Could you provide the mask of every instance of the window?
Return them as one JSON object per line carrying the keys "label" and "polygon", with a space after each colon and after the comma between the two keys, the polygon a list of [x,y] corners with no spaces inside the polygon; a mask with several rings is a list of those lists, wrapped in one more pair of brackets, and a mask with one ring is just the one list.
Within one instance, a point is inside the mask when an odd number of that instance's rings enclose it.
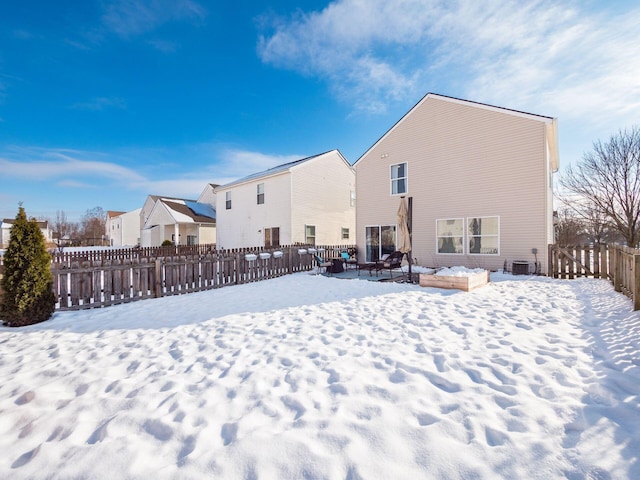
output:
{"label": "window", "polygon": [[311,225],[306,225],[305,228],[305,243],[313,245],[317,244],[316,243],[316,227]]}
{"label": "window", "polygon": [[279,227],[273,227],[264,229],[265,235],[265,248],[280,247],[279,238]]}
{"label": "window", "polygon": [[381,258],[383,255],[393,253],[396,249],[396,226],[370,226],[365,228],[366,244],[366,262],[374,262]]}
{"label": "window", "polygon": [[407,186],[407,163],[399,163],[401,164],[391,165],[391,195],[406,194],[408,189]]}
{"label": "window", "polygon": [[442,254],[464,254],[464,219],[460,218],[458,219],[451,219],[437,220],[436,230],[437,232],[437,253]]}
{"label": "window", "polygon": [[226,193],[226,209],[228,210],[232,208],[231,196],[231,192],[229,191],[227,192]]}
{"label": "window", "polygon": [[262,183],[257,185],[257,204],[264,204],[265,199],[264,190],[264,183]]}
{"label": "window", "polygon": [[473,217],[467,219],[468,231],[467,229],[469,254],[488,255],[498,255],[499,251],[499,217]]}
{"label": "window", "polygon": [[350,207],[355,207],[356,205],[356,194],[355,190],[351,190],[350,193]]}
{"label": "window", "polygon": [[344,228],[344,226],[341,230],[341,238],[344,239],[349,239],[349,228]]}
{"label": "window", "polygon": [[492,217],[473,217],[437,220],[437,254],[443,254],[495,255],[499,255],[499,217],[496,216]]}
{"label": "window", "polygon": [[187,235],[187,245],[196,245],[197,243],[197,235]]}

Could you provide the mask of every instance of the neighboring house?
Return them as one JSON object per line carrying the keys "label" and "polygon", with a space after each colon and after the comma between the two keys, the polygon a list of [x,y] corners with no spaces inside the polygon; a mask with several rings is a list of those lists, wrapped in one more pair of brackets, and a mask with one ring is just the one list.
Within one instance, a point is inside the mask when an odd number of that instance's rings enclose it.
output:
{"label": "neighboring house", "polygon": [[144,247],[151,246],[160,246],[166,239],[178,245],[212,244],[216,242],[216,211],[210,204],[200,203],[194,200],[179,199],[172,197],[149,196],[145,204],[140,211],[140,218],[145,220],[141,224],[140,244]]}
{"label": "neighboring house", "polygon": [[142,209],[141,208],[128,212],[121,212],[107,211],[106,234],[110,246],[118,247],[127,246],[136,246],[140,244],[140,213]]}
{"label": "neighboring house", "polygon": [[216,188],[217,202],[217,248],[270,247],[299,243],[318,244],[353,244],[355,240],[355,173],[352,167],[337,149],[328,152],[284,164]]}
{"label": "neighboring house", "polygon": [[499,269],[516,261],[527,262],[533,274],[537,259],[542,274],[547,268],[547,245],[554,242],[552,195],[553,174],[558,168],[557,121],[553,118],[429,93],[354,163],[357,179],[357,244],[362,255],[360,261],[372,261],[396,249],[398,244],[397,213],[402,196],[412,200],[412,255],[422,267],[461,266]]}
{"label": "neighboring house", "polygon": [[216,198],[215,189],[219,185],[210,183],[205,186],[203,191],[200,195],[197,200],[199,203],[203,203],[208,204],[215,208],[216,208]]}
{"label": "neighboring house", "polygon": [[[10,240],[10,230],[14,223],[16,219],[3,219],[0,223],[0,248],[7,248]],[[52,243],[52,231],[50,227],[49,222],[45,220],[46,221],[37,221],[38,225],[40,229],[43,234],[46,244]]]}

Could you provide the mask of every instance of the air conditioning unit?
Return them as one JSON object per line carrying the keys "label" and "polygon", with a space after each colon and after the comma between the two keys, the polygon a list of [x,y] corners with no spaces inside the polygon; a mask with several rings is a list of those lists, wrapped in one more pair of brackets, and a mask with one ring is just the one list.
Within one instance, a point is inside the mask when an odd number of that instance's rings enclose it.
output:
{"label": "air conditioning unit", "polygon": [[512,274],[515,275],[528,275],[529,273],[529,263],[526,261],[513,261],[512,264]]}

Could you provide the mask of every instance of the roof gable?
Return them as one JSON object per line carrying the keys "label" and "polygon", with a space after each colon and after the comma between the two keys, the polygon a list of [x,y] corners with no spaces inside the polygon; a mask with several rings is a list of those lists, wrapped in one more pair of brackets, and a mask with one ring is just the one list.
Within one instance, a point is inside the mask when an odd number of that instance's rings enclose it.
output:
{"label": "roof gable", "polygon": [[541,122],[547,124],[555,125],[556,121],[553,117],[539,115],[502,107],[495,106],[478,102],[432,93],[428,93],[404,115],[370,147],[366,150],[354,164],[354,166],[361,160],[383,140],[386,138],[404,122],[406,118],[410,116],[413,112],[421,107],[427,100],[432,99],[439,100],[461,105],[488,110],[493,112],[506,114]]}
{"label": "roof gable", "polygon": [[266,170],[249,175],[224,185],[218,187],[216,190],[223,190],[228,188],[234,186],[255,181],[282,173],[289,172],[293,169],[312,160],[319,158],[331,152],[337,152],[344,161],[348,164],[342,155],[338,150],[331,150],[326,152],[325,152],[276,166]]}

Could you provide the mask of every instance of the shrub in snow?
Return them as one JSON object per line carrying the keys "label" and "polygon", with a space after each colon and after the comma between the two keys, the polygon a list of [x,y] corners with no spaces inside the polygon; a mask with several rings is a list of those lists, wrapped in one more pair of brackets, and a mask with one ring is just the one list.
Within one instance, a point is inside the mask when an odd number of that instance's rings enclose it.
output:
{"label": "shrub in snow", "polygon": [[44,236],[35,220],[28,221],[24,210],[21,206],[11,229],[9,245],[4,255],[4,274],[1,283],[3,293],[0,299],[0,318],[5,326],[23,326],[41,322],[50,318],[54,311],[56,299],[52,289],[52,279],[50,267],[50,257],[46,249]]}

